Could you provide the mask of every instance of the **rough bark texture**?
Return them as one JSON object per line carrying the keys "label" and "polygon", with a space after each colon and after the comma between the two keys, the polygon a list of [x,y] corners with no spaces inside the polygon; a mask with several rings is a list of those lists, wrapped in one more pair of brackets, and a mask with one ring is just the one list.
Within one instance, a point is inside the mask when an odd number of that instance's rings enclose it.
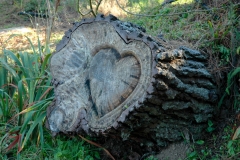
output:
{"label": "rough bark texture", "polygon": [[198,51],[183,47],[172,49],[163,42],[152,38],[146,34],[143,28],[137,26],[127,22],[123,22],[112,16],[105,17],[99,14],[95,19],[85,19],[78,23],[75,23],[73,28],[66,33],[63,39],[57,47],[56,52],[52,57],[51,62],[51,72],[54,80],[55,100],[51,106],[49,106],[47,113],[47,127],[55,134],[61,132],[66,134],[75,133],[86,133],[92,136],[104,136],[109,138],[104,142],[106,147],[110,149],[116,157],[130,156],[129,159],[132,158],[129,152],[125,152],[123,148],[132,147],[132,149],[127,148],[134,152],[135,158],[147,152],[157,150],[161,147],[165,147],[170,142],[176,142],[191,135],[195,138],[199,137],[204,130],[208,119],[212,117],[214,110],[214,105],[217,100],[214,84],[209,73],[206,69],[206,57]]}

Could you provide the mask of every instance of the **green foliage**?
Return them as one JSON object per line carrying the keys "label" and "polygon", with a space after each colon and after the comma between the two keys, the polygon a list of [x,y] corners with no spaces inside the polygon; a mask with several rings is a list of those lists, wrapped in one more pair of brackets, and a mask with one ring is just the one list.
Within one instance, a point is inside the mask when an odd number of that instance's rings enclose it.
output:
{"label": "green foliage", "polygon": [[189,160],[196,160],[198,157],[198,153],[196,151],[192,151],[194,152],[189,153],[187,157]]}
{"label": "green foliage", "polygon": [[[31,12],[33,11],[38,12],[43,12],[45,13],[47,11],[46,0],[37,0],[39,1],[33,0],[24,0],[26,1],[21,0],[21,2],[20,2],[24,11]],[[51,1],[53,0],[49,0]]]}
{"label": "green foliage", "polygon": [[[30,160],[82,160],[96,160],[101,159],[99,152],[102,150],[99,148],[93,148],[93,146],[87,143],[83,140],[76,137],[56,136],[58,137],[54,138],[45,130],[44,131],[44,135],[45,145],[42,147],[37,146],[37,145],[32,143],[27,145],[25,149],[21,151],[21,155],[19,155],[19,159]],[[12,154],[11,152],[7,152],[9,153],[1,156],[3,160],[12,159],[16,159],[16,155]],[[14,151],[16,150],[15,148]]]}
{"label": "green foliage", "polygon": [[54,159],[62,159],[60,160],[74,159],[79,160],[77,159],[90,160],[100,159],[99,150],[100,149],[94,149],[96,150],[91,149],[91,146],[89,145],[83,144],[86,143],[82,140],[77,139],[79,138],[65,139],[58,139],[60,138],[56,139],[56,144],[57,148],[55,149],[54,150]]}
{"label": "green foliage", "polygon": [[[236,84],[236,79],[239,80],[240,67],[238,67],[234,69],[228,73],[227,78],[227,86],[225,92],[226,90],[227,95],[233,95],[233,101],[234,99],[233,107],[235,110],[239,110],[240,108],[239,109],[240,102],[240,98],[239,100],[240,96],[238,86]],[[222,101],[226,96],[226,95],[225,93],[222,97]],[[221,103],[223,102],[221,101],[220,101]],[[220,103],[219,105],[221,105]]]}
{"label": "green foliage", "polygon": [[205,144],[204,143],[204,141],[203,140],[200,140],[196,141],[196,144],[201,145]]}
{"label": "green foliage", "polygon": [[228,74],[227,82],[227,86],[226,90],[227,94],[230,94],[230,87],[232,86],[233,82],[233,78],[239,74],[240,72],[240,67],[237,68],[233,70],[229,73]]}
{"label": "green foliage", "polygon": [[158,159],[151,155],[151,156],[148,157],[144,160],[158,160]]}
{"label": "green foliage", "polygon": [[[43,148],[44,144],[43,125],[46,114],[46,107],[50,104],[53,99],[53,91],[50,85],[51,80],[51,76],[48,70],[48,62],[51,54],[50,53],[45,56],[41,55],[40,45],[38,51],[32,46],[33,53],[31,54],[26,52],[22,52],[15,54],[9,50],[4,50],[3,55],[0,59],[0,71],[5,76],[1,76],[0,87],[0,119],[4,122],[2,125],[10,126],[11,129],[6,129],[6,133],[4,137],[1,141],[2,143],[10,137],[15,136],[12,143],[8,146],[7,150],[9,150],[18,144],[18,151],[21,151],[28,142],[39,144],[39,142]],[[32,44],[30,40],[28,42]]]}
{"label": "green foliage", "polygon": [[[188,153],[187,158],[189,160],[198,160],[196,159],[205,160],[209,160],[228,159],[234,159],[238,157],[240,152],[240,139],[238,139],[232,140],[232,139],[230,135],[232,134],[232,130],[230,127],[226,127],[223,132],[221,136],[213,134],[212,139],[209,140],[212,142],[206,142],[202,140],[199,140],[192,144],[192,152]],[[209,143],[212,145],[204,145],[207,144]],[[220,141],[221,143],[218,142]]]}
{"label": "green foliage", "polygon": [[208,131],[206,132],[212,132],[216,129],[212,126],[214,126],[213,122],[210,120],[208,120],[208,126],[206,130]]}
{"label": "green foliage", "polygon": [[[204,12],[203,13],[193,12],[190,11],[195,9],[192,7],[195,6],[191,3],[186,3],[186,1],[177,1],[177,3],[169,4],[164,6],[164,7],[159,3],[155,5],[150,9],[146,7],[141,9],[140,13],[144,13],[147,15],[157,15],[155,16],[146,17],[142,16],[141,18],[137,18],[133,16],[131,16],[127,19],[142,26],[146,28],[147,32],[153,35],[157,35],[161,32],[163,34],[165,39],[174,40],[184,40],[195,43],[196,42],[204,38],[208,32],[207,28],[208,30],[207,21],[195,21],[194,19],[199,16],[206,16],[206,19],[210,16]],[[181,5],[177,4],[180,3]]]}

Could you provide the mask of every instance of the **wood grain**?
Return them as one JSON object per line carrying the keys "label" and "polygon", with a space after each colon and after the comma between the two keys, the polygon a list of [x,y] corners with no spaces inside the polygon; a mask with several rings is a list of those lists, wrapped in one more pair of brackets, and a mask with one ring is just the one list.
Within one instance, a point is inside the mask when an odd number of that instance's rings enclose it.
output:
{"label": "wood grain", "polygon": [[[56,102],[59,106],[51,113],[50,122],[59,117],[59,112],[56,110],[65,110],[65,119],[63,124],[58,122],[58,127],[54,128],[62,128],[59,130],[71,131],[75,130],[76,124],[78,117],[78,110],[82,107],[87,110],[87,119],[89,127],[93,130],[110,128],[120,115],[122,111],[126,109],[127,106],[133,105],[134,101],[142,96],[149,85],[151,77],[152,58],[150,48],[144,43],[140,41],[136,41],[126,44],[122,38],[118,34],[115,29],[111,24],[103,22],[96,22],[94,25],[90,24],[85,24],[81,26],[74,31],[68,44],[61,50],[53,55],[51,61],[51,70],[53,77],[59,81],[64,81],[64,84],[56,88],[55,92],[58,98]],[[55,124],[49,125],[54,126]]]}

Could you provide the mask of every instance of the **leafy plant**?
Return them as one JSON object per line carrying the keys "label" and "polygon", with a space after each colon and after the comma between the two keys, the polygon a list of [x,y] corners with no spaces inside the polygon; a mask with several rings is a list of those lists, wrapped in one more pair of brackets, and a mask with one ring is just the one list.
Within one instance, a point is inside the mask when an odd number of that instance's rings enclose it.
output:
{"label": "leafy plant", "polygon": [[198,155],[197,151],[194,151],[190,153],[187,155],[188,160],[189,159],[190,160],[194,160],[198,159]]}
{"label": "leafy plant", "polygon": [[21,4],[23,4],[23,9],[28,12],[30,11],[41,12],[45,13],[46,11],[46,7],[47,9],[46,4],[46,0],[41,0],[37,1],[33,0],[28,0],[24,2],[22,1],[21,0]]}
{"label": "leafy plant", "polygon": [[192,151],[187,154],[187,158],[190,160],[194,160],[199,158],[199,153],[196,151],[195,146],[196,145],[203,145],[204,143],[204,141],[203,140],[199,140],[195,142],[192,144]]}
{"label": "leafy plant", "polygon": [[46,107],[50,104],[53,99],[53,91],[50,85],[51,81],[51,76],[48,70],[48,62],[51,55],[50,53],[43,56],[41,53],[41,48],[40,44],[37,52],[30,41],[32,47],[32,55],[26,52],[22,52],[15,54],[9,50],[4,50],[3,55],[0,59],[0,71],[5,76],[1,76],[0,103],[1,104],[0,108],[1,110],[0,119],[4,120],[6,126],[10,126],[11,129],[6,130],[6,133],[1,140],[1,146],[5,140],[14,139],[5,150],[8,151],[18,144],[18,153],[23,149],[26,144],[30,142],[30,138],[32,142],[36,142],[37,146],[40,143],[42,148],[44,145],[44,141],[43,124],[45,119],[46,113]]}
{"label": "leafy plant", "polygon": [[148,157],[144,160],[158,160],[158,159],[151,155],[151,156]]}
{"label": "leafy plant", "polygon": [[208,120],[208,126],[206,130],[208,131],[206,132],[212,132],[216,129],[212,126],[214,126],[213,122],[210,120]]}
{"label": "leafy plant", "polygon": [[92,149],[90,145],[85,144],[85,142],[84,141],[74,137],[70,139],[62,138],[58,137],[58,138],[56,141],[56,148],[54,151],[54,159],[63,159],[61,160],[68,159],[76,159],[91,160],[100,159],[99,150],[100,149]]}

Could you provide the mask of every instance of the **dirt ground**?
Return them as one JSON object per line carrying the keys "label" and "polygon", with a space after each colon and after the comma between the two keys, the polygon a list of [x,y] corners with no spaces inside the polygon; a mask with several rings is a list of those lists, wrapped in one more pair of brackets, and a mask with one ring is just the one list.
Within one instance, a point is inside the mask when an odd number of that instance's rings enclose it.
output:
{"label": "dirt ground", "polygon": [[[0,10],[2,15],[0,18],[0,54],[2,51],[2,49],[8,49],[14,51],[27,51],[31,52],[31,46],[29,40],[32,42],[35,47],[38,47],[38,39],[40,42],[41,46],[44,46],[46,41],[46,28],[50,22],[46,19],[37,17],[29,17],[25,15],[18,15],[19,12],[24,11],[20,7],[15,4],[13,5],[10,1],[6,0],[2,0],[0,3]],[[51,36],[50,46],[53,50],[56,45],[63,35],[65,31],[72,25],[68,22],[66,22],[66,16],[70,19],[76,16],[77,13],[70,13],[69,11],[69,15],[63,15],[59,14],[53,26]]]}
{"label": "dirt ground", "polygon": [[180,143],[172,144],[165,149],[160,152],[159,154],[155,155],[156,158],[160,160],[182,160],[186,159],[187,155],[188,152],[189,154],[191,150],[190,145],[185,143],[186,142],[182,142]]}
{"label": "dirt ground", "polygon": [[[12,4],[13,0],[0,0],[0,9],[1,13],[0,20],[0,52],[3,48],[6,49],[10,49],[14,51],[21,51],[31,49],[27,38],[27,36],[36,47],[38,43],[38,38],[40,41],[42,46],[46,45],[45,44],[46,34],[46,27],[48,27],[50,22],[48,19],[36,17],[32,17],[24,15],[18,15],[18,13],[24,11],[24,6],[18,6],[21,4]],[[77,10],[76,5],[66,1],[61,1],[60,5],[57,10],[54,21],[54,24],[52,28],[51,41],[50,46],[53,50],[66,31],[70,28],[73,22],[80,21],[82,17]],[[106,0],[99,6],[99,12],[106,14],[112,14],[118,17],[125,17],[126,15],[118,6],[114,0]],[[119,0],[119,3],[123,6],[127,5],[125,0]],[[82,12],[86,13],[87,9],[81,8]]]}

